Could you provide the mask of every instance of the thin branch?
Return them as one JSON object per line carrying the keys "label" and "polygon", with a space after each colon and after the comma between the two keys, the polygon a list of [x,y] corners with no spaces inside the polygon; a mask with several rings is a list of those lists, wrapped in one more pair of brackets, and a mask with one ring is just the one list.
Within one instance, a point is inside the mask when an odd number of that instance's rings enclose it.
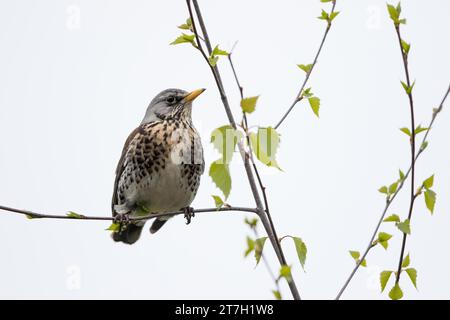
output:
{"label": "thin branch", "polygon": [[[283,251],[276,237],[264,210],[263,206],[257,187],[253,173],[249,162],[248,155],[245,150],[243,143],[239,140],[238,147],[243,160],[246,173],[257,208],[259,216],[274,249],[278,259],[281,265],[287,265]],[[230,124],[233,128],[237,128],[223,85],[217,65],[213,67],[207,60],[207,62],[213,74],[217,86]],[[212,47],[200,9],[197,0],[192,0],[196,12],[196,16],[198,20],[209,55],[212,51]],[[192,10],[190,0],[186,0],[190,16],[197,39],[198,48],[201,52],[203,57],[207,59],[207,57],[198,38],[198,32],[196,27],[195,20]],[[300,299],[300,296],[293,278],[288,284],[294,299]]]}
{"label": "thin branch", "polygon": [[[411,165],[406,173],[404,178],[401,182],[396,191],[387,201],[380,218],[372,235],[365,251],[352,271],[342,287],[339,292],[335,299],[339,300],[351,281],[353,277],[359,268],[361,264],[365,259],[369,252],[373,247],[374,241],[383,220],[390,206],[401,190],[403,188],[404,182],[408,177],[412,169]],[[428,128],[421,142],[421,146],[424,146],[427,139],[430,131],[434,123],[437,116],[442,110],[444,104],[449,94],[450,90],[450,84],[448,88],[444,95],[438,108],[434,109]],[[421,147],[416,154],[415,159],[415,163],[422,153],[426,149]]]}
{"label": "thin branch", "polygon": [[[284,121],[289,114],[293,109],[297,103],[301,101],[303,99],[302,94],[305,87],[315,66],[329,32],[332,22],[331,24],[331,20],[327,25],[319,47],[314,58],[311,68],[306,74],[306,76],[301,86],[299,91],[294,100],[288,109],[279,121],[275,126],[274,128],[277,129]],[[334,12],[336,4],[336,0],[333,0],[332,8],[331,11],[330,15]]]}
{"label": "thin branch", "polygon": [[[55,219],[78,220],[92,220],[115,221],[115,218],[111,216],[107,216],[105,217],[99,216],[71,215],[58,215],[39,213],[27,210],[18,209],[10,207],[0,205],[0,210],[12,212],[24,215],[31,219]],[[196,213],[219,212],[232,211],[249,212],[258,214],[258,210],[256,208],[236,207],[223,207],[218,209],[216,208],[194,209],[193,212]],[[169,217],[182,214],[185,214],[185,211],[174,211],[176,212],[155,213],[143,216],[137,217],[129,217],[128,220],[131,221],[137,221],[148,220],[160,217]]]}
{"label": "thin branch", "polygon": [[[417,197],[415,193],[415,156],[416,154],[415,149],[416,145],[415,122],[414,103],[413,101],[412,90],[407,90],[410,111],[411,129],[411,171],[411,178],[410,203],[408,215],[408,220],[410,221],[412,217],[413,209],[415,200]],[[399,24],[395,24],[395,28],[402,57],[406,79],[406,81],[408,88],[412,89],[411,84],[409,71],[408,64],[408,56],[406,52],[404,52],[401,41],[402,41],[401,37]],[[401,250],[399,258],[398,270],[396,276],[396,284],[399,282],[401,274],[402,264],[406,243],[407,233],[403,233],[403,236]]]}

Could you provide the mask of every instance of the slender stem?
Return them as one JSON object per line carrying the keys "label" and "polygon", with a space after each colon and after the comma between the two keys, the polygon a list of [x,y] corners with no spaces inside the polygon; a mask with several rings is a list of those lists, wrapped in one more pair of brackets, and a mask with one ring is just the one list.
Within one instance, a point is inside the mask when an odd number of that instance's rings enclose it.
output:
{"label": "slender stem", "polygon": [[[239,141],[238,146],[244,165],[245,170],[256,205],[258,212],[258,214],[265,229],[281,265],[287,265],[282,248],[277,240],[266,215],[257,187],[253,173],[249,162],[248,155],[245,150],[243,143]],[[186,0],[190,16],[197,39],[197,46],[206,60],[213,74],[217,86],[230,124],[233,128],[237,128],[223,85],[217,65],[213,67],[210,65],[206,55],[198,38],[198,34],[190,0]],[[212,51],[212,47],[200,9],[197,0],[192,0],[196,12],[196,16],[198,20],[209,55]],[[290,280],[288,284],[294,299],[300,299],[300,296],[294,280]]]}
{"label": "slender stem", "polygon": [[[277,129],[284,121],[289,114],[293,109],[297,103],[301,101],[303,99],[302,94],[305,87],[316,64],[328,34],[331,27],[331,22],[328,22],[326,28],[319,47],[314,58],[311,68],[306,74],[306,76],[302,84],[298,93],[288,109],[282,117],[275,126],[274,128]],[[336,0],[333,0],[332,9],[330,15],[334,12],[336,4]]]}
{"label": "slender stem", "polygon": [[[362,263],[370,251],[373,247],[373,243],[377,234],[381,224],[390,206],[401,190],[403,188],[404,182],[408,177],[411,172],[412,168],[411,165],[406,173],[404,178],[401,182],[396,191],[387,201],[380,218],[370,239],[366,249],[346,280],[335,299],[338,301],[346,289]],[[428,125],[428,129],[425,134],[422,140],[420,145],[423,147],[428,137],[437,116],[441,111],[448,96],[450,91],[450,85],[449,85],[446,92],[443,97],[440,103],[438,108],[434,109],[433,112],[432,117]],[[421,147],[416,154],[415,158],[415,162],[416,162],[425,149]]]}
{"label": "slender stem", "polygon": [[[412,94],[412,90],[407,90],[410,92],[407,92],[409,102],[411,123],[411,178],[410,203],[408,215],[408,220],[410,221],[412,217],[413,210],[414,204],[416,198],[415,191],[415,145],[416,147],[415,138],[416,137],[415,130],[415,119],[413,98]],[[411,84],[408,65],[408,58],[407,53],[403,50],[401,40],[400,27],[396,23],[395,28],[399,44],[403,62],[406,79],[407,86],[411,89]],[[403,233],[403,236],[401,249],[396,277],[396,283],[398,283],[400,279],[402,267],[402,263],[406,244],[407,237],[407,233]]]}
{"label": "slender stem", "polygon": [[[97,216],[73,215],[59,215],[39,213],[27,210],[24,210],[0,205],[0,210],[12,212],[20,214],[25,215],[31,219],[55,219],[78,220],[100,220],[113,221],[116,219],[111,216],[102,217],[104,216]],[[258,214],[258,210],[255,208],[237,207],[233,207],[228,207],[216,208],[194,209],[193,212],[196,213],[200,213],[215,212],[219,211],[223,212],[228,211],[232,211],[249,212]],[[137,221],[148,220],[160,217],[173,216],[183,214],[185,214],[185,211],[174,211],[176,212],[154,213],[145,216],[133,217],[129,217],[129,221]]]}

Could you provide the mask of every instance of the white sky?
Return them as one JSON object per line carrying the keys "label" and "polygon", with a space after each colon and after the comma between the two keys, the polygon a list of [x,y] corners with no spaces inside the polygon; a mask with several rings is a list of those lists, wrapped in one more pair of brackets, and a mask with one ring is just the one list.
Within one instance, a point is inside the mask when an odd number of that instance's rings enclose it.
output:
{"label": "white sky", "polygon": [[[0,204],[50,213],[63,213],[69,210],[92,215],[110,215],[110,202],[115,168],[126,136],[140,121],[150,100],[161,90],[173,86],[188,90],[204,87],[208,89],[194,104],[194,121],[203,138],[208,165],[217,155],[208,143],[210,132],[227,121],[210,72],[199,54],[188,46],[168,46],[179,33],[175,26],[187,19],[185,1],[90,1],[27,1],[0,1]],[[322,102],[321,119],[316,118],[306,103],[299,104],[279,130],[283,137],[278,160],[284,171],[262,170],[278,234],[301,236],[309,247],[305,273],[301,272],[292,242],[283,243],[303,299],[334,298],[354,264],[347,250],[363,250],[385,203],[377,188],[395,179],[399,168],[408,168],[409,148],[406,136],[397,129],[409,124],[408,102],[400,85],[404,73],[394,31],[382,0],[338,1],[339,14],[309,83]],[[188,227],[180,216],[170,221],[161,231],[151,237],[147,230],[136,246],[114,244],[105,230],[107,223],[42,220],[30,221],[21,216],[0,212],[0,236],[2,255],[0,266],[0,298],[126,298],[149,299],[180,298],[272,298],[273,285],[262,264],[255,269],[253,258],[243,259],[247,231],[242,213],[199,214]],[[213,42],[228,50],[238,40],[234,58],[246,95],[261,95],[256,112],[249,118],[252,125],[274,125],[294,97],[305,74],[294,65],[311,62],[326,23],[315,18],[326,5],[316,1],[229,1],[199,1]],[[404,276],[401,283],[407,299],[450,298],[450,271],[448,267],[450,167],[448,157],[450,106],[444,107],[431,134],[430,146],[417,165],[418,181],[436,173],[435,186],[438,197],[434,217],[427,212],[422,197],[417,203],[407,247],[413,266],[418,269],[418,292]],[[426,124],[449,82],[448,1],[403,1],[403,11],[408,20],[403,36],[412,43],[410,62],[412,77],[417,80],[414,92],[418,123]],[[368,258],[369,268],[360,270],[343,298],[380,299],[378,277],[381,270],[396,269],[402,235],[390,225],[382,229],[394,235],[388,252],[376,247]],[[232,165],[233,183],[229,204],[252,207],[253,203],[238,156]],[[235,115],[239,115],[238,94],[228,65],[224,59],[218,62]],[[211,195],[219,192],[205,174],[194,207],[211,207]],[[406,188],[389,211],[405,217],[408,202]],[[279,267],[269,245],[265,251],[275,270]],[[283,296],[291,297],[286,285],[281,285]]]}

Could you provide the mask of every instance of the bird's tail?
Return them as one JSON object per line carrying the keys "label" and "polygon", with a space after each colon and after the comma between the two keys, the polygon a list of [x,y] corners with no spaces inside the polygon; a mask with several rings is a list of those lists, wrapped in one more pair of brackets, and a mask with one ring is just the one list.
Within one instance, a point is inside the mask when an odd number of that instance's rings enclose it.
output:
{"label": "bird's tail", "polygon": [[156,218],[153,222],[150,228],[150,233],[154,234],[155,233],[169,220],[167,218],[163,219],[159,218]]}
{"label": "bird's tail", "polygon": [[141,234],[143,227],[143,225],[137,225],[133,223],[130,223],[123,227],[120,231],[114,232],[112,233],[112,237],[114,241],[118,242],[122,242],[130,245],[136,242],[139,238]]}

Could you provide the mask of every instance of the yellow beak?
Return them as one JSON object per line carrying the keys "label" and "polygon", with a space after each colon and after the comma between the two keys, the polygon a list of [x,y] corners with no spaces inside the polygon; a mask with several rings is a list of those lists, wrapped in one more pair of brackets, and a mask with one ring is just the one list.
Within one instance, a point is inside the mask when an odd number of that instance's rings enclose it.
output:
{"label": "yellow beak", "polygon": [[187,94],[184,98],[185,102],[190,102],[197,98],[200,94],[204,92],[207,89],[202,88],[193,91]]}

